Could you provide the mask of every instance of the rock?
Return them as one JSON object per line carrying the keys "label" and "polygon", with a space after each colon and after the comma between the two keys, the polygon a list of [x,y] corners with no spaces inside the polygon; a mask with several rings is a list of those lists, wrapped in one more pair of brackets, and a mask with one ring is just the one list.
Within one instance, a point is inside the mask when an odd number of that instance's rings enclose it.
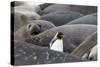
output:
{"label": "rock", "polygon": [[64,52],[68,52],[69,53],[73,51],[73,49],[75,49],[83,40],[84,42],[84,39],[92,33],[97,31],[97,26],[95,25],[79,24],[75,25],[64,25],[53,28],[43,32],[38,35],[28,38],[24,41],[31,43],[41,46],[43,46],[48,47],[50,42],[57,32],[62,32],[64,35],[64,40],[63,38],[64,42]]}
{"label": "rock", "polygon": [[54,4],[48,7],[43,10],[43,14],[46,14],[51,13],[57,11],[73,11],[81,13],[85,15],[97,12],[97,6],[91,6],[77,5],[73,5],[59,4]]}
{"label": "rock", "polygon": [[58,63],[73,62],[78,62],[85,61],[87,60],[82,60],[78,57],[73,55],[71,55],[67,53],[62,53],[50,50],[50,49],[42,47],[36,46],[36,45],[23,42],[19,41],[14,41],[14,48],[12,48],[14,51],[14,56],[12,53],[11,58],[12,59],[14,59],[14,61],[12,61],[12,65],[17,66],[22,65],[26,65],[41,64],[45,64]]}
{"label": "rock", "polygon": [[50,22],[42,20],[32,20],[34,21],[29,21],[26,23],[30,23],[23,26],[14,33],[14,39],[17,40],[24,40],[29,37],[32,36],[39,34],[51,28],[55,27],[55,25]]}
{"label": "rock", "polygon": [[64,25],[64,24],[68,23],[68,22],[78,18],[82,17],[83,15],[77,12],[72,12],[60,11],[62,12],[57,11],[57,12],[50,13],[42,16],[41,17],[40,19],[43,20],[45,20],[53,22],[56,26]]}
{"label": "rock", "polygon": [[66,24],[88,24],[97,25],[97,13],[92,13],[94,14],[90,14],[79,18],[72,21]]}

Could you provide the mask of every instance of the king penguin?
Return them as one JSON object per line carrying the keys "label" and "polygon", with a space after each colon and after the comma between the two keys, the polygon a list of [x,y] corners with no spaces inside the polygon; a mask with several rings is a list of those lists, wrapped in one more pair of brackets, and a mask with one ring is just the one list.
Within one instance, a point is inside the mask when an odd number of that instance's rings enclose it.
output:
{"label": "king penguin", "polygon": [[96,62],[97,58],[97,46],[94,46],[91,50],[89,56],[89,60],[95,60]]}
{"label": "king penguin", "polygon": [[63,52],[63,33],[59,32],[57,32],[53,39],[51,41],[49,47],[50,49],[55,51],[62,52]]}

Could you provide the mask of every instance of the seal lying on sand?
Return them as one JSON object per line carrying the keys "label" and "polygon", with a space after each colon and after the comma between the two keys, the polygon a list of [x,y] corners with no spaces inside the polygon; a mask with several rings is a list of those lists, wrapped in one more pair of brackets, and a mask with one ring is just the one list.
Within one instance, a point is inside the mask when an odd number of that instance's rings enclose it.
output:
{"label": "seal lying on sand", "polygon": [[24,40],[25,38],[30,37],[31,34],[33,36],[38,34],[42,32],[51,28],[55,27],[55,25],[50,22],[42,20],[32,20],[34,21],[29,21],[26,23],[30,23],[23,26],[14,33],[14,39],[20,40]]}
{"label": "seal lying on sand", "polygon": [[97,29],[96,25],[92,25],[82,24],[79,24],[75,25],[64,25],[53,28],[43,32],[40,34],[29,38],[24,41],[35,44],[41,46],[47,46],[45,47],[49,46],[49,44],[50,42],[57,32],[62,32],[64,35],[64,40],[63,38],[64,44],[64,52],[69,52],[69,53],[73,51],[73,49],[75,49],[83,40],[84,42],[84,39],[92,33],[97,31]]}
{"label": "seal lying on sand", "polygon": [[93,13],[93,14],[86,15],[77,19],[74,20],[66,24],[90,24],[97,25],[97,13]]}
{"label": "seal lying on sand", "polygon": [[58,11],[56,12],[54,12],[41,16],[40,19],[43,20],[51,21],[52,22],[57,26],[63,25],[75,19],[79,18],[83,16],[83,14],[76,12],[69,11],[71,12],[61,11],[62,12]]}

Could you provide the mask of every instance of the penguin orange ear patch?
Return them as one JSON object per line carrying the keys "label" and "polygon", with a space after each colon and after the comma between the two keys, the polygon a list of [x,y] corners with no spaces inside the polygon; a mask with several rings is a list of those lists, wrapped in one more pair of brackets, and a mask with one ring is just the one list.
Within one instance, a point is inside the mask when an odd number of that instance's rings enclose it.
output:
{"label": "penguin orange ear patch", "polygon": [[[97,10],[97,6],[81,5],[60,4],[56,3],[45,3],[41,2],[25,1],[15,1],[11,2],[11,44],[11,65],[16,66],[35,65],[46,64],[61,63],[78,62],[93,61],[97,61],[98,58],[97,57],[97,34],[97,19],[98,15]],[[13,31],[13,35],[12,33]]]}

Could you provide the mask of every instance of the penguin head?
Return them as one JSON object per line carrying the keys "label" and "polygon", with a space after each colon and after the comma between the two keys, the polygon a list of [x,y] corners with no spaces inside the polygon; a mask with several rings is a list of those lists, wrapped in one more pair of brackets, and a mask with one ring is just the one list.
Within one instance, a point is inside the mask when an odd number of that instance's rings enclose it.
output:
{"label": "penguin head", "polygon": [[62,39],[64,34],[61,32],[57,32],[57,39]]}

